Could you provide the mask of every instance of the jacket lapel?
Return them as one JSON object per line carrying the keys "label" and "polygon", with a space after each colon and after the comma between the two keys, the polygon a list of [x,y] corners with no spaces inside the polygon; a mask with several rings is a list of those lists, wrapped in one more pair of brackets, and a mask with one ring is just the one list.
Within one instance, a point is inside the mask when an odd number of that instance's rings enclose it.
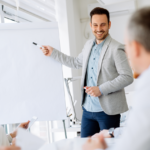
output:
{"label": "jacket lapel", "polygon": [[110,35],[107,36],[109,37],[107,37],[105,42],[103,46],[101,51],[99,60],[98,65],[97,80],[101,69],[102,62],[105,54],[112,39]]}

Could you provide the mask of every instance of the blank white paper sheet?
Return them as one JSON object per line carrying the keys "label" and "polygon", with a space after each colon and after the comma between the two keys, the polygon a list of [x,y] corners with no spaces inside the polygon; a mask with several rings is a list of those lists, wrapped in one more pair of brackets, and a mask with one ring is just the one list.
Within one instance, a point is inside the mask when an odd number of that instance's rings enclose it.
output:
{"label": "blank white paper sheet", "polygon": [[17,131],[16,143],[16,147],[17,146],[21,148],[21,150],[38,150],[44,145],[45,141],[38,137],[25,130],[21,128],[20,127]]}
{"label": "blank white paper sheet", "polygon": [[50,45],[60,51],[60,45],[58,27],[57,23],[37,23],[39,24],[31,23],[20,23],[18,24],[0,24],[0,124],[18,123],[30,120],[33,116],[37,116],[39,121],[43,121],[58,120],[66,119],[66,109],[64,91],[64,83],[61,64],[57,62],[53,59],[49,57],[46,57],[38,47],[32,44],[34,41],[40,45]]}

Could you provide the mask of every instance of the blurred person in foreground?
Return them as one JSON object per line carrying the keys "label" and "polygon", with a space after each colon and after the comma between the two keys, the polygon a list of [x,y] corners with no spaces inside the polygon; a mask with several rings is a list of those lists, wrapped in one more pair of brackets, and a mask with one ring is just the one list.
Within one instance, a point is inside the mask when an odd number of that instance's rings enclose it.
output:
{"label": "blurred person in foreground", "polygon": [[[98,149],[117,150],[150,150],[150,134],[149,130],[150,126],[150,119],[149,121],[150,115],[150,71],[150,7],[146,7],[136,11],[132,16],[129,21],[127,28],[126,41],[125,39],[126,45],[126,51],[131,63],[131,65],[134,70],[137,74],[140,74],[136,88],[135,101],[132,111],[129,117],[127,122],[127,126],[122,130],[121,128],[117,128],[110,134],[109,130],[104,130],[100,132],[100,133],[93,136],[93,138],[89,138],[83,147],[83,150],[94,150]],[[118,135],[118,133],[122,135],[121,136],[117,143],[115,143],[114,147],[110,147],[108,148],[104,138],[110,138],[116,135]]]}
{"label": "blurred person in foreground", "polygon": [[[0,150],[8,150],[6,149],[11,150],[17,150],[21,149],[15,146],[16,145],[10,146],[12,142],[12,140],[16,137],[17,133],[17,129],[13,132],[7,135],[6,134],[2,126],[0,126]],[[22,123],[16,128],[20,128],[27,129],[30,121],[27,122],[23,123]]]}
{"label": "blurred person in foreground", "polygon": [[0,147],[0,150],[21,150],[20,147],[12,146],[9,146],[5,147]]}

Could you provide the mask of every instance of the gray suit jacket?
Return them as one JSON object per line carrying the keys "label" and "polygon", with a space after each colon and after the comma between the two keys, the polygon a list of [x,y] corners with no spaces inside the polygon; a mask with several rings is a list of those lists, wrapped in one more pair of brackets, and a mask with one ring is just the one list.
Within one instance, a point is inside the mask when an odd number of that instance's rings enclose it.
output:
{"label": "gray suit jacket", "polygon": [[[102,108],[106,114],[113,115],[117,114],[122,113],[128,110],[128,108],[125,96],[124,88],[133,82],[133,78],[132,71],[129,65],[124,49],[124,45],[112,39],[110,35],[109,34],[102,48],[99,60],[98,67],[97,82],[97,86],[100,86],[103,93],[103,95],[99,97],[100,105],[101,103]],[[76,57],[71,57],[66,55],[55,49],[53,51],[51,55],[51,57],[63,64],[71,68],[75,68],[78,69],[82,67],[81,91],[82,95],[82,106],[84,102],[84,91],[83,87],[86,86],[85,83],[86,73],[88,62],[89,57],[92,47],[94,39],[87,41],[81,53]]]}

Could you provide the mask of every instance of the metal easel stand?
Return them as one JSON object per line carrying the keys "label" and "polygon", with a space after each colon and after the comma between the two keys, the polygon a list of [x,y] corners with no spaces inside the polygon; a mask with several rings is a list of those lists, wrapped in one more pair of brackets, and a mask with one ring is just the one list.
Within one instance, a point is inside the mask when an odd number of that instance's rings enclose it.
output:
{"label": "metal easel stand", "polygon": [[[70,103],[70,105],[72,112],[73,119],[77,122],[76,113],[75,114],[75,109],[73,101],[70,90],[69,85],[69,83],[77,80],[81,79],[81,76],[77,76],[79,77],[69,78],[65,78],[64,81],[65,79],[65,83],[69,97]],[[65,120],[62,120],[63,124],[64,131],[65,135],[65,139],[67,139],[67,133],[66,129]],[[50,141],[50,135],[49,137],[49,143]],[[49,123],[48,124],[49,126]],[[49,132],[50,134],[50,131]]]}
{"label": "metal easel stand", "polygon": [[[78,77],[68,78],[64,78],[65,83],[67,90],[69,98],[70,105],[72,112],[72,116],[73,120],[77,123],[78,121],[76,120],[78,120],[76,116],[75,108],[73,99],[70,91],[69,84],[70,83],[77,80],[81,79],[81,76],[76,76]],[[67,139],[67,135],[65,123],[65,120],[63,120],[63,124],[65,136],[66,140]]]}
{"label": "metal easel stand", "polygon": [[78,123],[78,119],[77,119],[75,110],[74,101],[70,91],[69,84],[70,83],[75,81],[81,79],[81,76],[77,76],[77,77],[68,78],[64,78],[66,87],[68,93],[70,106],[72,111],[72,116],[73,122],[74,120],[77,124]]}
{"label": "metal easel stand", "polygon": [[65,136],[66,140],[67,139],[67,135],[65,123],[65,120],[63,120],[63,124]]}
{"label": "metal easel stand", "polygon": [[[71,82],[75,81],[79,79],[81,79],[80,75],[79,77],[69,78],[64,78],[64,80],[67,90],[70,102],[69,100],[70,104],[70,106],[72,111],[72,115],[74,120],[77,121],[75,110],[73,99],[71,95],[70,89],[69,86],[69,82]],[[64,129],[65,137],[67,140],[67,135],[65,123],[65,120],[61,120],[63,121],[63,125]]]}

